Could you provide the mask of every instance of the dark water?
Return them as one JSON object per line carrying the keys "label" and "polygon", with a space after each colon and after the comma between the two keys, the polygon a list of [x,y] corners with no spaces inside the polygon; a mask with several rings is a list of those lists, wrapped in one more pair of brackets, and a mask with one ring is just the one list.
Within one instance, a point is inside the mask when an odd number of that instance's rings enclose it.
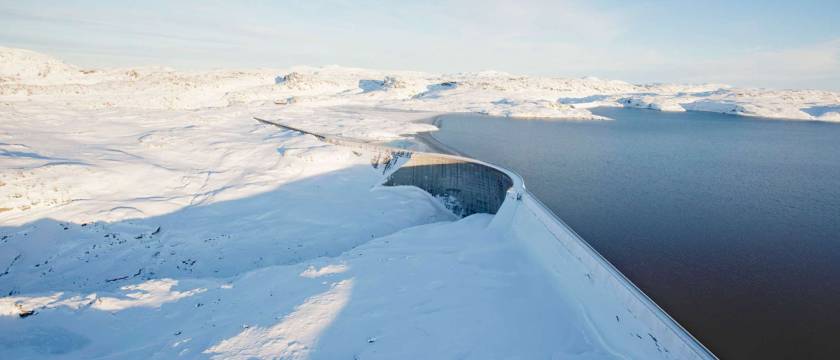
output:
{"label": "dark water", "polygon": [[840,124],[756,119],[701,112],[669,113],[633,109],[605,108],[594,111],[616,121],[560,121],[516,120],[473,115],[452,115],[441,118],[440,130],[433,137],[465,154],[513,169],[524,177],[527,187],[721,359],[775,359],[840,358]]}

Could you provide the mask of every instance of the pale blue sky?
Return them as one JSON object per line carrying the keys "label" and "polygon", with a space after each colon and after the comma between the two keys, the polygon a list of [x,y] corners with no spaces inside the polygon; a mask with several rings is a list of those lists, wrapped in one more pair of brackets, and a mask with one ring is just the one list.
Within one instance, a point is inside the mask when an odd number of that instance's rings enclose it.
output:
{"label": "pale blue sky", "polygon": [[594,76],[638,82],[722,82],[743,86],[840,89],[840,1],[668,1],[642,0],[629,2],[612,0],[486,1],[192,1],[17,1],[0,0],[0,45],[38,50],[84,66],[118,66],[160,64],[179,68],[264,67],[335,64],[360,67],[441,72],[497,70],[513,73],[575,77]]}

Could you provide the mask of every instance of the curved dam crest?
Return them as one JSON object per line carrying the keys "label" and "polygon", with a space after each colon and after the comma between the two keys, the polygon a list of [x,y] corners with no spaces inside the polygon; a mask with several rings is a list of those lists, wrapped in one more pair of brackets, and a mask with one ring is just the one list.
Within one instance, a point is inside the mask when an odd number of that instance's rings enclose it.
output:
{"label": "curved dam crest", "polygon": [[461,156],[418,152],[372,144],[345,138],[321,135],[268,120],[254,118],[263,123],[314,136],[325,142],[360,149],[373,154],[370,164],[387,175],[385,186],[405,185],[418,187],[443,200],[457,215],[467,216],[476,213],[495,214],[489,225],[490,229],[519,244],[555,279],[556,286],[574,297],[581,307],[588,322],[596,328],[602,337],[614,343],[603,344],[618,354],[637,354],[647,358],[670,359],[717,359],[714,355],[527,190],[521,177],[512,171],[487,163]]}

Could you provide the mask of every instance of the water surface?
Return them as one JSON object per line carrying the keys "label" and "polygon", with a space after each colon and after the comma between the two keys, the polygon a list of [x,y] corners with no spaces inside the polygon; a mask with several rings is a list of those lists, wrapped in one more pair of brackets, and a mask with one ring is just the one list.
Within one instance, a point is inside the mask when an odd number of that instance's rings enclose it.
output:
{"label": "water surface", "polygon": [[599,108],[593,112],[616,119],[612,121],[564,121],[522,120],[475,115],[447,115],[439,118],[441,130],[433,134],[436,139],[466,155],[514,169],[524,177],[527,188],[717,355],[724,359],[836,358],[840,351],[840,124],[759,119],[703,112],[667,113],[639,109]]}

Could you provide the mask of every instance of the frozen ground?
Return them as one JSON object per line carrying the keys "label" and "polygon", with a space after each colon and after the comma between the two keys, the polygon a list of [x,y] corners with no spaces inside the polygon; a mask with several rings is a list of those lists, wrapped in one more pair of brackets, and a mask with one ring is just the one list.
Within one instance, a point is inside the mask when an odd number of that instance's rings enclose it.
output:
{"label": "frozen ground", "polygon": [[512,116],[595,118],[586,108],[599,105],[639,106],[671,111],[690,109],[814,120],[840,120],[840,95],[831,92],[728,89],[720,86],[634,85],[618,81],[521,77],[497,72],[445,75],[351,69],[341,67],[219,71],[191,73],[162,68],[82,69],[31,51],[0,48],[0,358],[278,358],[569,358],[592,359],[628,357],[626,343],[599,335],[572,294],[563,293],[519,247],[485,228],[491,217],[479,214],[459,221],[435,199],[416,188],[379,186],[385,175],[371,165],[370,154],[325,144],[312,137],[259,124],[251,116],[275,118],[306,129],[372,141],[399,141],[405,135],[435,128],[420,121],[440,113],[469,111]]}

